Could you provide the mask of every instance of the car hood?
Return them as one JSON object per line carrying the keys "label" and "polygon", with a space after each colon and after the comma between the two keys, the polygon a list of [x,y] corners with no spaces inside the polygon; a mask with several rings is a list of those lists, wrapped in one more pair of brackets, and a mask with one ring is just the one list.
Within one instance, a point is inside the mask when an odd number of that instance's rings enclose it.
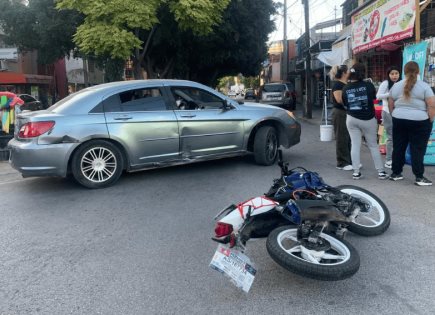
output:
{"label": "car hood", "polygon": [[257,103],[251,102],[245,102],[242,104],[237,105],[242,109],[244,108],[247,109],[261,109],[259,108],[265,109],[282,111],[284,110],[280,108],[275,106],[264,104]]}

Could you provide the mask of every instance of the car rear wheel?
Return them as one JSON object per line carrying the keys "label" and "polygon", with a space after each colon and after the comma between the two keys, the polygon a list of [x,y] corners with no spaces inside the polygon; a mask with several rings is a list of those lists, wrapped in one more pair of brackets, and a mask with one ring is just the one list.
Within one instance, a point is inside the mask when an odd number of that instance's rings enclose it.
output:
{"label": "car rear wheel", "polygon": [[123,167],[123,159],[120,150],[112,143],[102,140],[98,140],[89,142],[81,146],[75,153],[72,160],[72,172],[74,177],[77,182],[86,187],[95,189],[109,186],[113,184],[118,180],[122,173]]}
{"label": "car rear wheel", "polygon": [[255,136],[254,143],[254,155],[256,163],[268,166],[274,164],[276,160],[278,153],[278,138],[276,130],[270,126],[262,126],[258,131]]}

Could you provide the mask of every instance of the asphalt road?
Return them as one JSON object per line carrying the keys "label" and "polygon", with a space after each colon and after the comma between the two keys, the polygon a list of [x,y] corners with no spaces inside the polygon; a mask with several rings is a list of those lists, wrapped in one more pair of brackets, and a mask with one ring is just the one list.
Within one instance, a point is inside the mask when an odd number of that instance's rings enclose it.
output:
{"label": "asphalt road", "polygon": [[[433,314],[435,309],[435,252],[433,242],[435,236],[434,187],[416,187],[409,167],[404,171],[405,181],[395,182],[378,180],[367,148],[363,147],[362,170],[365,178],[357,182],[351,179],[351,173],[335,169],[334,142],[320,142],[318,120],[303,123],[303,141],[285,153],[285,158],[295,165],[317,171],[332,185],[357,184],[374,192],[385,201],[392,214],[392,225],[384,235],[370,238],[349,234],[347,238],[361,254],[361,268],[352,278],[339,282],[324,282],[307,279],[288,272],[276,264],[267,254],[264,239],[249,241],[247,254],[256,265],[257,275],[250,292],[245,294],[208,266],[218,244],[211,241],[214,215],[227,204],[242,201],[265,192],[279,172],[278,167],[257,167],[249,156],[124,175],[116,186],[101,190],[87,190],[66,179],[50,178],[23,179],[4,162],[0,162],[0,314],[278,314]],[[427,167],[426,176],[435,180],[435,167]]]}

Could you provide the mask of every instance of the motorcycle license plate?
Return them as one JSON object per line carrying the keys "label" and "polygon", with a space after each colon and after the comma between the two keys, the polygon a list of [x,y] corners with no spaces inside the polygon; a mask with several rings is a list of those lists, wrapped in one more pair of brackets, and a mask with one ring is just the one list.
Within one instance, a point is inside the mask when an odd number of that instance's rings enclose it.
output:
{"label": "motorcycle license plate", "polygon": [[220,272],[230,279],[232,283],[245,292],[249,292],[255,277],[256,271],[251,262],[249,258],[238,250],[229,248],[221,244],[219,244],[217,249],[211,261],[210,266],[211,268]]}

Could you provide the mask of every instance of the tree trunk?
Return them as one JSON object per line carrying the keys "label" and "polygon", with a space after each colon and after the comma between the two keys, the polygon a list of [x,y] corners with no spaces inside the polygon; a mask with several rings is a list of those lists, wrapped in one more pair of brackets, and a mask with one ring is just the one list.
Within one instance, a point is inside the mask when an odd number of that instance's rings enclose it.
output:
{"label": "tree trunk", "polygon": [[[142,50],[141,52],[138,48],[135,49],[135,53],[133,59],[133,70],[134,78],[137,79],[144,79],[142,65],[144,62],[144,60],[147,55],[148,48],[149,48],[152,37],[156,29],[156,26],[154,26],[148,35],[147,41],[146,41]],[[152,75],[149,71],[149,67],[147,65],[147,72],[148,78],[152,78]],[[139,37],[139,29],[136,29],[135,32],[136,37]],[[149,60],[149,58],[146,59]]]}

